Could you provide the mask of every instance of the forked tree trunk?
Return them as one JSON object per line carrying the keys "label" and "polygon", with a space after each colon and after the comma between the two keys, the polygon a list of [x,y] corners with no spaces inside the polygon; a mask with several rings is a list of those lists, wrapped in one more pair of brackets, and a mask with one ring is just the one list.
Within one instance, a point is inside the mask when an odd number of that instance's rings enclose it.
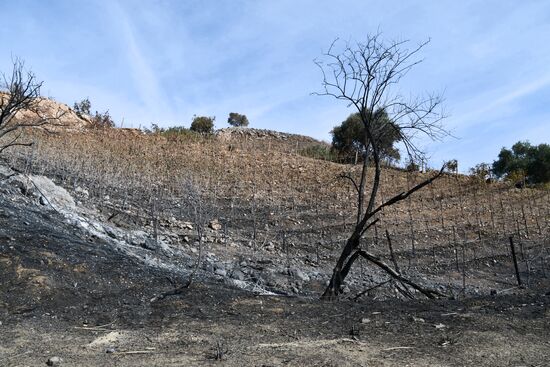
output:
{"label": "forked tree trunk", "polygon": [[321,299],[326,300],[333,300],[337,298],[339,294],[347,273],[344,274],[342,270],[344,269],[346,262],[354,250],[359,247],[361,230],[358,228],[359,224],[355,228],[354,232],[351,237],[347,240],[346,244],[339,258],[333,271],[333,274],[329,283],[321,297]]}
{"label": "forked tree trunk", "polygon": [[[385,207],[390,206],[409,197],[411,194],[430,184],[442,175],[445,167],[444,165],[439,172],[434,176],[418,184],[412,188],[395,196],[383,203],[375,209],[371,209],[374,205],[374,200],[372,195],[376,195],[377,187],[376,180],[379,180],[380,174],[375,174],[375,180],[367,211],[356,225],[353,232],[347,241],[335,265],[331,279],[329,283],[321,297],[322,300],[333,300],[337,298],[341,292],[341,288],[353,264],[359,255],[374,263],[392,276],[399,275],[398,280],[407,284],[418,290],[423,288],[409,280],[402,277],[374,256],[365,252],[360,250],[360,242],[363,235],[378,220],[368,221],[372,218]],[[433,291],[426,290],[428,293]]]}

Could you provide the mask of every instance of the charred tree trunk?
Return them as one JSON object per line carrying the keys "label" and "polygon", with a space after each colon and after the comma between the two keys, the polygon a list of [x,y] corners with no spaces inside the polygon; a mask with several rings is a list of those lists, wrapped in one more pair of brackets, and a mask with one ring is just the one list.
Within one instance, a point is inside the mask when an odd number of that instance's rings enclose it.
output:
{"label": "charred tree trunk", "polygon": [[[316,94],[334,97],[354,107],[359,115],[363,130],[361,138],[357,141],[364,155],[362,167],[357,183],[350,174],[348,178],[352,181],[357,192],[356,213],[355,225],[343,248],[334,268],[331,279],[321,299],[333,299],[337,297],[343,283],[355,260],[361,256],[388,271],[392,269],[384,266],[371,255],[360,250],[361,240],[368,228],[374,224],[376,214],[382,209],[404,199],[442,175],[443,169],[433,177],[375,207],[380,184],[382,151],[385,142],[392,134],[398,136],[396,140],[403,143],[410,157],[421,158],[423,153],[415,146],[413,139],[416,133],[426,134],[434,140],[449,134],[441,127],[440,122],[444,116],[438,111],[443,99],[435,95],[405,100],[400,93],[395,94],[391,87],[399,82],[408,72],[412,68],[420,62],[416,55],[428,42],[423,43],[411,49],[406,48],[407,41],[384,42],[378,34],[368,36],[365,43],[359,42],[352,46],[348,42],[341,52],[335,51],[337,39],[323,56],[323,60],[315,61],[323,75],[322,85],[325,91]],[[374,169],[371,189],[367,193],[367,170],[370,163]]]}
{"label": "charred tree trunk", "polygon": [[359,254],[351,255],[354,251],[359,249],[361,238],[368,229],[378,221],[374,220],[369,223],[367,222],[385,207],[390,206],[405,199],[415,192],[430,184],[441,176],[445,167],[443,167],[436,175],[418,184],[406,192],[403,192],[393,197],[379,206],[375,209],[365,213],[360,222],[356,225],[352,234],[348,239],[336,264],[329,284],[320,298],[326,300],[332,300],[338,297],[340,291],[345,279],[348,274],[351,267]]}

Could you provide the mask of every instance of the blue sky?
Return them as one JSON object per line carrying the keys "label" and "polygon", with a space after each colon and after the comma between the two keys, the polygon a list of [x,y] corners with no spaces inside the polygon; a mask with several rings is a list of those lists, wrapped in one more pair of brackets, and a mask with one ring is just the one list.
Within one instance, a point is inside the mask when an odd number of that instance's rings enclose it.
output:
{"label": "blue sky", "polygon": [[457,158],[462,169],[494,160],[502,146],[510,146],[518,140],[528,140],[536,144],[550,141],[550,1],[412,1],[236,0],[124,1],[108,0],[84,1],[0,0],[1,28],[0,71],[9,72],[12,56],[20,56],[44,83],[43,94],[70,105],[75,101],[89,96],[94,110],[109,110],[117,123],[129,127],[147,126],[153,122],[162,126],[189,125],[194,114],[216,116],[216,128],[225,127],[229,111],[247,114],[253,127],[299,133],[330,141],[330,129],[352,112],[342,103],[328,97],[311,96],[311,92],[320,91],[321,74],[313,62],[337,37],[359,41],[379,29],[387,39],[409,39],[416,43],[432,39],[421,55],[426,59],[409,74],[400,87],[405,93],[444,92],[446,109],[449,116],[445,123],[456,137],[439,142],[422,141],[435,167],[447,159]]}

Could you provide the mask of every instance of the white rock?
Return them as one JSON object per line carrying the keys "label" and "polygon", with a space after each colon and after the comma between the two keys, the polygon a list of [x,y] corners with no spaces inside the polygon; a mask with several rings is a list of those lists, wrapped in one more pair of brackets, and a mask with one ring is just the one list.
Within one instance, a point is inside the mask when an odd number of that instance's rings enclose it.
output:
{"label": "white rock", "polygon": [[77,208],[74,200],[70,194],[63,188],[57,185],[52,181],[48,178],[43,176],[30,176],[30,178],[35,187],[39,190],[47,204],[52,205],[56,210],[61,211],[73,211]]}

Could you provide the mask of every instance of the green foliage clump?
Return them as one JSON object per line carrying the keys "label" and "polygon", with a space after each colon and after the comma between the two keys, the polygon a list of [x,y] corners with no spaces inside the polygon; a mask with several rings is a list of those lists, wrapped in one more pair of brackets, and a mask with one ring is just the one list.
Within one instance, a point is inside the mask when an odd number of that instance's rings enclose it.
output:
{"label": "green foliage clump", "polygon": [[453,173],[458,173],[458,163],[457,159],[452,159],[445,163],[445,166],[448,172]]}
{"label": "green foliage clump", "polygon": [[196,132],[182,126],[173,126],[165,128],[159,127],[159,125],[152,123],[150,128],[143,128],[143,131],[147,134],[154,135],[158,135],[166,137],[169,141],[187,141],[191,140],[193,141],[202,136]]}
{"label": "green foliage clump", "polygon": [[469,170],[470,176],[475,179],[482,181],[485,181],[491,178],[491,174],[492,170],[490,165],[486,163],[480,163],[475,166]]}
{"label": "green foliage clump", "polygon": [[310,145],[299,151],[299,154],[303,156],[316,159],[320,159],[334,162],[338,162],[338,156],[328,145],[318,144]]}
{"label": "green foliage clump", "polygon": [[191,132],[192,131],[205,135],[213,133],[214,129],[214,125],[215,117],[199,116],[194,115],[190,128]]}
{"label": "green foliage clump", "polygon": [[73,109],[78,116],[81,117],[84,115],[89,115],[91,114],[90,109],[91,111],[91,103],[89,99],[85,98],[79,102],[75,102],[73,106]]}
{"label": "green foliage clump", "polygon": [[78,116],[87,120],[89,119],[89,123],[88,127],[93,129],[104,128],[111,128],[115,127],[115,123],[110,114],[108,110],[101,113],[96,111],[94,115],[91,114],[91,104],[90,99],[86,98],[78,102],[74,102],[73,109]]}
{"label": "green foliage clump", "polygon": [[373,142],[370,142],[366,136],[365,129],[359,112],[352,114],[338,126],[334,127],[331,133],[333,135],[332,146],[345,160],[352,159],[357,155],[361,158],[365,156],[368,149],[372,149],[374,143],[379,149],[380,158],[388,160],[394,160],[398,161],[400,157],[399,151],[393,145],[401,140],[400,128],[392,122],[387,113],[383,110],[379,110],[374,113],[374,118],[371,129],[373,133]]}
{"label": "green foliage clump", "polygon": [[534,146],[526,141],[520,141],[513,145],[511,149],[502,148],[500,152],[497,160],[493,162],[492,169],[493,173],[498,177],[504,177],[515,182],[523,177],[526,182],[533,184],[546,183],[550,182],[550,144],[541,144]]}
{"label": "green foliage clump", "polygon": [[89,126],[92,128],[111,128],[115,127],[115,123],[111,116],[110,115],[108,110],[100,114],[97,110],[92,118]]}
{"label": "green foliage clump", "polygon": [[231,126],[236,127],[246,127],[249,125],[249,121],[246,115],[233,112],[231,112],[228,118],[228,122]]}
{"label": "green foliage clump", "polygon": [[420,167],[414,160],[410,159],[409,159],[405,167],[405,170],[409,172],[418,172],[420,171]]}

